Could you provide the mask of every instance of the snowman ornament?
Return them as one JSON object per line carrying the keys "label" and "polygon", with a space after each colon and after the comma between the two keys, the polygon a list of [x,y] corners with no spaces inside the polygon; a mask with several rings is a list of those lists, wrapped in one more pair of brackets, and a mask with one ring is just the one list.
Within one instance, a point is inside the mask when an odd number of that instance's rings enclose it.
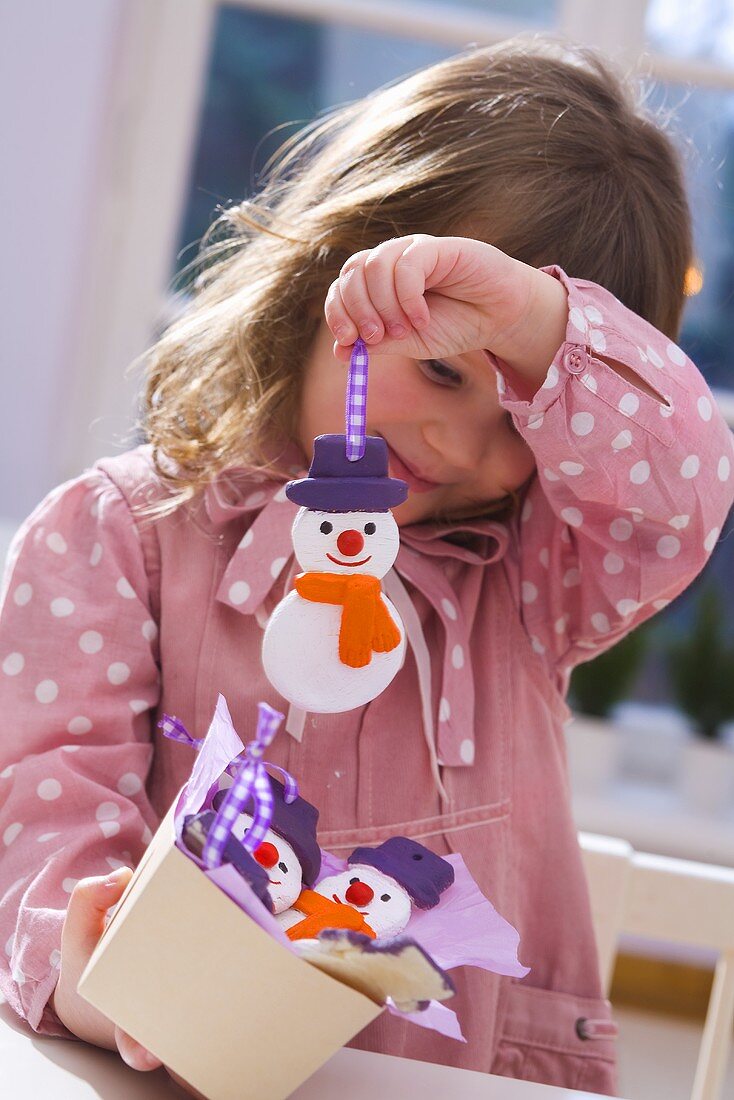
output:
{"label": "snowman ornament", "polygon": [[360,913],[376,938],[396,936],[407,927],[414,906],[421,909],[430,909],[438,905],[442,894],[454,882],[454,869],[450,863],[416,841],[398,835],[373,848],[363,847],[355,849],[348,858],[348,869],[338,874],[324,878],[314,888],[316,892],[338,903],[351,905]]}
{"label": "snowman ornament", "polygon": [[399,529],[390,509],[405,500],[409,489],[404,481],[388,476],[388,444],[379,436],[366,436],[367,348],[358,338],[351,357],[346,402],[346,433],[316,436],[309,476],[286,483],[285,496],[301,506],[291,528],[295,555],[303,571],[295,577],[294,588],[274,609],[263,636],[262,658],[265,673],[277,691],[294,706],[315,713],[345,712],[370,702],[387,687],[403,664],[406,645],[404,628],[396,609],[382,591],[381,580],[393,565],[399,550]]}

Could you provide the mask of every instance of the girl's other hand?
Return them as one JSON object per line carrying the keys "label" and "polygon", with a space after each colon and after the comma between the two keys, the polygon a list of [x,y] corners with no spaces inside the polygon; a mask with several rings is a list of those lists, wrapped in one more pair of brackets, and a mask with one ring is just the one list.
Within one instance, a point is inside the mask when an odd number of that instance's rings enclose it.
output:
{"label": "girl's other hand", "polygon": [[107,877],[88,877],[77,882],[71,895],[62,932],[60,973],[57,985],[51,1000],[51,1005],[61,1022],[77,1037],[98,1046],[118,1051],[125,1062],[134,1069],[148,1071],[161,1066],[162,1062],[81,997],[76,990],[79,979],[104,929],[108,909],[119,901],[133,873],[130,867],[121,867]]}
{"label": "girl's other hand", "polygon": [[388,240],[373,248],[357,252],[345,262],[337,279],[330,286],[323,308],[327,323],[335,337],[334,356],[342,362],[349,362],[351,346],[359,334],[372,351],[421,359],[439,358],[484,349],[528,372],[547,368],[564,337],[567,314],[566,292],[557,278],[512,258],[489,244],[466,237],[417,234]]}

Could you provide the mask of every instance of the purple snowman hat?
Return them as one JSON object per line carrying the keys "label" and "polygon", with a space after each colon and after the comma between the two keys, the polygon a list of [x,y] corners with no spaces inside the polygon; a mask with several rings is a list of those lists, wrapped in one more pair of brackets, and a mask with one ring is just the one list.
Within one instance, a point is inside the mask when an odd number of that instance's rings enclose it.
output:
{"label": "purple snowman hat", "polygon": [[[285,789],[283,784],[273,776],[268,775],[273,795],[273,814],[270,827],[273,831],[284,838],[292,847],[301,865],[303,881],[310,889],[318,876],[321,865],[321,851],[316,839],[316,830],[319,812],[313,805],[300,795],[291,803],[285,803]],[[212,803],[214,810],[218,810],[227,792],[226,788],[215,793]]]}
{"label": "purple snowman hat", "polygon": [[314,438],[314,451],[308,477],[286,483],[285,492],[289,500],[313,510],[337,512],[365,511],[370,512],[386,511],[407,499],[408,487],[405,481],[388,476],[388,446],[381,436],[366,436],[364,454],[356,461],[348,459],[346,449],[347,437],[343,434],[325,434]]}
{"label": "purple snowman hat", "polygon": [[439,903],[440,895],[454,882],[454,869],[450,863],[416,841],[400,836],[390,838],[377,847],[359,847],[352,852],[347,861],[349,865],[360,864],[373,867],[397,881],[407,892],[416,906],[421,909],[431,909]]}

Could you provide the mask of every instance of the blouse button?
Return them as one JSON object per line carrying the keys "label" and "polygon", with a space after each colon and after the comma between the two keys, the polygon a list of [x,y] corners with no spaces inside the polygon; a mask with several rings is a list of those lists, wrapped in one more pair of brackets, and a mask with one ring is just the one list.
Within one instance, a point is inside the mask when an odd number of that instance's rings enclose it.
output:
{"label": "blouse button", "polygon": [[564,364],[569,373],[574,374],[579,374],[586,370],[588,365],[587,355],[585,349],[577,344],[568,348],[564,355]]}

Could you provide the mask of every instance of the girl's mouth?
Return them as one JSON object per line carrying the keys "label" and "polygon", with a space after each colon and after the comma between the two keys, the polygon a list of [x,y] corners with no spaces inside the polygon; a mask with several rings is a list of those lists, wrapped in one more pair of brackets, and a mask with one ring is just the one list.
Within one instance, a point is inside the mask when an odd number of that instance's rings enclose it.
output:
{"label": "girl's mouth", "polygon": [[438,487],[438,483],[419,477],[397,454],[388,443],[389,460],[389,464],[392,468],[395,476],[405,481],[412,492],[419,493],[423,493],[428,492]]}

